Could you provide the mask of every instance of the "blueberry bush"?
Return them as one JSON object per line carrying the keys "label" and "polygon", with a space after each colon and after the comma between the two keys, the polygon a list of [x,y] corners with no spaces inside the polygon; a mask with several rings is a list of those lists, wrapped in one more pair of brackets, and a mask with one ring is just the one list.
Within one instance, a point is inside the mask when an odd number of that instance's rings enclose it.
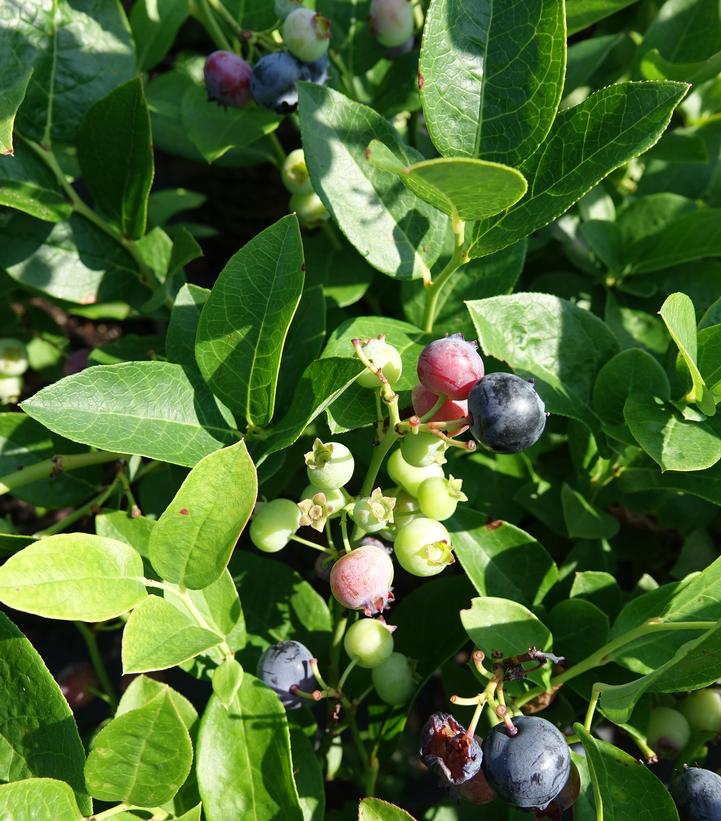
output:
{"label": "blueberry bush", "polygon": [[0,0],[0,803],[2,821],[324,821],[520,821],[524,819],[680,821],[721,818],[721,574],[721,116],[721,10],[716,0],[76,0]]}

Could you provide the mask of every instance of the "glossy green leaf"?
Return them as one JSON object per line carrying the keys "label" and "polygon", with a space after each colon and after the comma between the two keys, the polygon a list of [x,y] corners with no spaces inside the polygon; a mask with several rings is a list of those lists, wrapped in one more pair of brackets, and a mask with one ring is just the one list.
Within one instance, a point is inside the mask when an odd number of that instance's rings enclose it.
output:
{"label": "glossy green leaf", "polygon": [[[240,818],[272,818],[280,815],[289,821],[302,821],[303,817],[293,777],[289,733],[285,711],[276,694],[247,673],[231,707],[227,710],[216,696],[211,698],[202,717],[198,738],[196,771],[205,814],[209,821],[236,821]],[[263,762],[262,769],[257,762]]]}
{"label": "glossy green leaf", "polygon": [[468,158],[438,158],[407,165],[379,140],[372,140],[367,149],[368,160],[374,167],[396,175],[401,182],[418,196],[455,220],[475,220],[492,216],[510,207],[525,194],[527,187],[525,180],[515,169],[496,163]]}
{"label": "glossy green leaf", "polygon": [[481,158],[516,166],[534,152],[548,133],[561,97],[565,69],[566,43],[564,6],[562,0],[529,0],[518,6],[487,0],[469,5],[458,0],[433,0],[427,13],[419,67],[419,84],[425,119],[431,138],[441,154]]}
{"label": "glossy green leaf", "polygon": [[155,807],[173,798],[189,774],[193,756],[191,739],[170,695],[169,688],[165,687],[158,695],[143,706],[117,716],[96,735],[86,763],[85,774],[89,790],[94,797],[107,801],[118,802],[122,801],[144,807]]}
{"label": "glossy green leaf", "polygon": [[669,61],[680,63],[707,58],[721,48],[721,11],[716,0],[666,0],[645,32],[641,47],[644,52],[655,47]]}
{"label": "glossy green leaf", "polygon": [[198,713],[189,700],[169,686],[158,680],[144,675],[138,675],[131,680],[127,688],[120,698],[116,712],[116,717],[145,706],[161,694],[165,693],[169,696],[188,731],[192,733],[195,724],[198,720]]}
{"label": "glossy green leaf", "polygon": [[248,454],[245,443],[241,441],[234,445],[209,454],[191,470],[175,497],[153,528],[150,539],[150,558],[153,566],[163,579],[194,589],[207,587],[221,575],[227,564],[233,549],[254,508],[257,492],[257,478],[254,465]]}
{"label": "glossy green leaf", "polygon": [[322,766],[313,743],[303,731],[291,726],[290,731],[293,772],[304,821],[324,821],[326,800],[324,779]]}
{"label": "glossy green leaf", "polygon": [[129,512],[119,510],[117,511],[107,511],[95,517],[95,526],[97,535],[127,543],[135,549],[143,558],[149,558],[149,550],[150,534],[155,524],[154,520],[144,516],[133,517]]}
{"label": "glossy green leaf", "polygon": [[599,371],[593,389],[593,408],[604,420],[614,424],[620,424],[624,421],[623,410],[626,399],[631,395],[651,395],[666,400],[670,399],[670,385],[667,375],[654,357],[646,351],[639,348],[630,348],[620,352],[610,359]]}
{"label": "glossy green leaf", "polygon": [[721,52],[717,52],[704,60],[689,62],[676,62],[665,59],[658,49],[654,48],[644,54],[641,61],[640,69],[644,78],[650,80],[661,80],[666,79],[687,82],[696,85],[717,76],[721,70]]}
{"label": "glossy green leaf", "polygon": [[713,397],[715,402],[721,401],[721,324],[699,330],[697,341],[698,345],[698,367],[702,377]]}
{"label": "glossy green leaf", "polygon": [[14,151],[13,140],[13,131],[16,114],[24,99],[33,70],[32,68],[28,68],[9,85],[3,85],[0,91],[0,155],[13,155]]}
{"label": "glossy green leaf", "polygon": [[121,615],[140,603],[146,596],[142,560],[138,553],[125,543],[85,533],[71,533],[47,537],[25,548],[10,558],[0,568],[0,601],[10,607],[50,618],[95,622],[102,621]]}
{"label": "glossy green leaf", "polygon": [[551,645],[551,634],[532,612],[521,604],[507,599],[486,597],[472,599],[470,608],[460,612],[461,620],[465,629],[474,645],[485,653],[487,658],[491,658],[493,651],[501,651],[504,657],[526,652],[531,645],[541,650],[548,650]]}
{"label": "glossy green leaf", "polygon": [[453,517],[444,523],[451,534],[454,552],[480,596],[494,596],[507,598],[527,606],[538,604],[557,580],[558,572],[553,559],[533,537],[511,524],[501,521],[486,522],[486,517],[465,506],[459,506]]}
{"label": "glossy green leaf", "polygon": [[350,242],[369,263],[382,272],[399,279],[430,278],[430,268],[438,256],[448,219],[408,190],[392,175],[374,168],[366,157],[367,145],[374,139],[381,141],[409,166],[422,159],[420,154],[401,142],[394,128],[374,111],[326,87],[301,83],[299,92],[301,128],[305,157],[314,188],[328,210]]}
{"label": "glossy green leaf", "polygon": [[413,821],[413,817],[409,813],[397,806],[386,801],[376,798],[365,798],[360,801],[358,812],[358,821]]}
{"label": "glossy green leaf", "polygon": [[599,68],[611,51],[623,41],[624,36],[620,34],[611,34],[587,38],[574,43],[568,47],[567,58],[567,68],[563,96],[565,97],[578,88],[586,84]]}
{"label": "glossy green leaf", "polygon": [[200,372],[195,357],[195,339],[202,309],[210,294],[210,290],[191,284],[185,284],[180,289],[175,299],[171,313],[166,338],[166,352],[169,360],[181,365],[189,375],[193,371],[200,379]]}
{"label": "glossy green leaf", "polygon": [[622,607],[624,596],[615,577],[610,573],[600,570],[583,570],[576,571],[569,595],[574,598],[582,598],[593,603],[610,618],[614,618]]}
{"label": "glossy green leaf", "polygon": [[688,261],[721,255],[721,236],[717,228],[721,221],[721,209],[701,208],[679,217],[651,237],[641,240],[628,250],[627,259],[630,269],[629,273],[643,273],[665,269]]}
{"label": "glossy green leaf", "polygon": [[9,0],[0,31],[0,63],[3,67],[1,87],[8,85],[7,80],[17,81],[18,76],[32,68],[33,73],[16,120],[17,128],[26,136],[45,142],[72,143],[84,116],[94,103],[133,76],[135,68],[131,36],[121,4],[113,2],[94,2],[88,5],[79,5],[63,0],[54,3],[20,0]]}
{"label": "glossy green leaf", "polygon": [[139,0],[133,4],[130,15],[130,23],[135,43],[137,66],[140,71],[147,71],[160,62],[169,50],[179,29],[188,17],[189,11],[189,0]]}
{"label": "glossy green leaf", "polygon": [[72,209],[53,174],[25,143],[19,142],[12,156],[0,156],[0,204],[22,211],[38,219],[49,222],[57,222],[70,216]]}
{"label": "glossy green leaf", "polygon": [[213,693],[222,703],[228,709],[232,704],[242,683],[244,672],[238,661],[233,658],[226,658],[221,665],[214,670],[212,681]]}
{"label": "glossy green leaf", "polygon": [[[28,640],[4,614],[0,614],[0,636],[3,662],[0,668],[0,779],[18,784],[36,783],[22,780],[37,777],[65,782],[75,793],[77,804],[84,814],[93,812],[83,777],[85,754],[72,713],[59,688],[40,656]],[[24,806],[18,795],[27,795],[32,788],[0,786],[0,817],[25,821],[26,816],[10,816],[10,810],[19,812]],[[58,813],[63,801],[70,805],[71,791],[69,799],[58,798]]]}
{"label": "glossy green leaf", "polygon": [[154,170],[150,120],[140,78],[136,78],[120,86],[93,106],[85,117],[77,139],[78,159],[83,177],[98,208],[117,223],[123,234],[136,240],[144,234],[147,218],[147,206]]}
{"label": "glossy green leaf", "polygon": [[215,394],[233,410],[244,417],[252,425],[264,425],[272,418],[281,357],[286,336],[303,290],[303,253],[298,223],[294,214],[282,219],[252,239],[229,262],[219,276],[202,310],[197,332],[195,353],[201,371]]}
{"label": "glossy green leaf", "polygon": [[529,193],[504,215],[482,221],[477,225],[470,251],[472,256],[481,256],[511,244],[554,220],[613,170],[653,146],[666,128],[673,110],[686,93],[687,85],[671,82],[653,83],[642,82],[613,84],[593,94],[577,106],[561,112],[556,118],[542,148],[520,165],[518,169],[528,181]]}
{"label": "glossy green leaf", "polygon": [[606,512],[597,509],[584,498],[582,494],[570,487],[567,483],[563,483],[561,490],[561,499],[565,523],[568,534],[571,538],[595,539],[600,538],[611,538],[616,535],[619,529],[618,522]]}
{"label": "glossy green leaf", "polygon": [[70,439],[104,449],[133,453],[185,466],[192,466],[209,453],[237,440],[231,417],[202,386],[193,387],[180,365],[156,361],[152,362],[134,362],[90,368],[52,384],[21,404],[24,411],[49,429]]}
{"label": "glossy green leaf", "polygon": [[602,804],[598,817],[608,821],[626,821],[630,817],[645,821],[677,821],[678,815],[668,790],[661,780],[641,762],[611,744],[596,739],[579,724],[575,724],[574,729],[580,738],[586,753],[592,779],[597,788],[594,792],[596,801],[601,800]]}
{"label": "glossy green leaf", "polygon": [[[477,332],[482,351],[506,362],[524,378],[534,378],[536,387],[548,411],[579,419],[594,432],[599,431],[599,420],[591,405],[592,387],[599,370],[617,351],[618,346],[609,329],[593,314],[565,300],[549,295],[520,293],[466,303]],[[588,339],[590,344],[579,345],[577,339]]]}
{"label": "glossy green leaf", "polygon": [[553,635],[554,652],[565,657],[572,663],[579,661],[593,653],[607,642],[610,628],[608,615],[590,601],[576,598],[563,600],[553,607],[546,618],[546,622]]}
{"label": "glossy green leaf", "polygon": [[569,35],[577,32],[637,2],[637,0],[566,0],[566,7],[567,25]]}
{"label": "glossy green leaf", "polygon": [[78,808],[73,792],[69,785],[61,781],[49,778],[31,778],[0,785],[0,813],[4,821],[63,821],[82,821],[83,815]]}
{"label": "glossy green leaf", "polygon": [[122,658],[124,674],[166,669],[180,664],[220,643],[223,637],[204,628],[163,598],[152,595],[145,598],[132,612],[123,631]]}

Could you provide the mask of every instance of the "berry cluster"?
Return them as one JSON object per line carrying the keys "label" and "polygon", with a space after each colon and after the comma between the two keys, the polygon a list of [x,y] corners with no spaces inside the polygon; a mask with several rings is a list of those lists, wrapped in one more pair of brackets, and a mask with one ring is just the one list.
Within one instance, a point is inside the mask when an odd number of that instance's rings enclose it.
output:
{"label": "berry cluster", "polygon": [[0,405],[17,403],[23,389],[23,375],[28,368],[28,352],[23,342],[14,338],[2,338],[0,342]]}
{"label": "berry cluster", "polygon": [[[476,449],[474,440],[462,441],[458,435],[469,429],[484,446],[513,452],[536,442],[545,424],[546,412],[532,385],[511,374],[485,374],[484,364],[474,344],[457,334],[430,342],[422,351],[417,362],[418,383],[413,392],[414,413],[406,420],[399,419],[398,398],[392,387],[402,376],[403,364],[399,351],[382,337],[352,341],[356,355],[366,367],[356,380],[360,387],[377,391],[389,409],[388,425],[379,410],[376,452],[358,494],[350,493],[356,467],[354,456],[343,442],[316,439],[304,458],[308,483],[298,502],[280,498],[258,505],[250,526],[250,539],[263,552],[279,552],[292,540],[324,552],[322,574],[327,576],[333,597],[343,608],[363,614],[345,631],[344,645],[351,667],[370,668],[377,695],[389,704],[401,703],[411,697],[414,691],[413,662],[394,650],[393,629],[381,615],[393,603],[394,555],[403,570],[418,577],[436,576],[454,561],[452,538],[445,524],[466,499],[461,480],[443,472],[449,447],[468,452]],[[343,697],[341,683],[325,684],[315,664],[312,682],[307,667],[298,667],[285,644],[277,645],[271,660],[265,655],[260,674],[275,690],[297,695],[283,698],[287,706],[295,706],[302,698]],[[296,193],[307,191],[309,180],[301,150],[292,154],[282,173],[287,186]],[[327,536],[327,547],[298,535],[303,526]],[[384,455],[391,487],[375,486]],[[332,535],[332,524],[339,522],[344,551],[337,550]],[[305,663],[312,663],[310,652],[301,646]],[[285,678],[272,672],[283,667]]]}

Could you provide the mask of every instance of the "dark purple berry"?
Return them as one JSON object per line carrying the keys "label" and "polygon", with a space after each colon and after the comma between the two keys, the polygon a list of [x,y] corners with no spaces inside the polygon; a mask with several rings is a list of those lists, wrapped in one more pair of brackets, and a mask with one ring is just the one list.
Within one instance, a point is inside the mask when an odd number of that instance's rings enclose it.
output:
{"label": "dark purple berry", "polygon": [[721,776],[707,769],[691,767],[687,769],[669,784],[669,790],[672,798],[677,808],[681,821],[721,821]]}
{"label": "dark purple berry", "polygon": [[465,729],[452,715],[442,712],[433,713],[424,726],[421,736],[421,747],[419,753],[422,762],[441,779],[442,783],[451,786],[458,786],[470,780],[479,772],[483,756],[481,746],[475,736],[469,736]]}
{"label": "dark purple berry", "polygon": [[537,811],[537,818],[542,818],[561,819],[565,811],[573,806],[579,795],[581,784],[579,770],[572,761],[569,775],[565,785],[561,791],[545,809]]}
{"label": "dark purple berry", "polygon": [[516,453],[531,447],[540,437],[546,425],[545,406],[532,384],[513,374],[496,372],[486,375],[475,384],[468,396],[468,411],[471,418],[471,432],[478,442],[491,451],[502,453]]}
{"label": "dark purple berry", "polygon": [[64,697],[73,711],[77,710],[94,700],[98,686],[97,676],[92,665],[85,662],[69,664],[61,670],[57,677],[57,681]]}
{"label": "dark purple berry", "polygon": [[205,85],[209,100],[215,101],[221,105],[239,108],[244,106],[251,100],[250,89],[252,70],[249,64],[237,55],[227,51],[218,50],[210,54],[206,60],[204,68]]}
{"label": "dark purple berry", "polygon": [[257,674],[264,683],[276,692],[286,709],[294,709],[301,706],[303,699],[292,692],[296,688],[309,694],[317,688],[316,681],[311,668],[311,662],[314,657],[304,645],[297,641],[289,640],[279,642],[268,647],[259,660]]}

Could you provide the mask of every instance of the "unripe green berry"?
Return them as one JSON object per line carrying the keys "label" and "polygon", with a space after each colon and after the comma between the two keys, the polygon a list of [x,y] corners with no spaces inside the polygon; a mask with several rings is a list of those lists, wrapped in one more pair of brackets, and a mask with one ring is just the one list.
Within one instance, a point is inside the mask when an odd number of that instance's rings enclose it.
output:
{"label": "unripe green berry", "polygon": [[22,392],[23,386],[23,376],[9,376],[7,377],[0,377],[0,405],[17,403]]}
{"label": "unripe green berry", "polygon": [[[372,364],[380,369],[390,385],[395,384],[401,376],[402,370],[402,360],[400,354],[396,348],[385,341],[383,337],[379,337],[367,341],[362,347],[362,351]],[[381,384],[378,378],[373,372],[366,368],[358,377],[356,381],[362,387],[370,389],[378,388]]]}
{"label": "unripe green berry", "polygon": [[653,749],[662,757],[671,758],[677,756],[690,740],[691,734],[691,729],[685,717],[676,709],[665,707],[656,707],[651,712],[647,733],[647,739],[649,746]]}
{"label": "unripe green berry", "polygon": [[412,696],[415,690],[415,684],[412,666],[408,658],[401,653],[393,652],[383,663],[373,669],[371,675],[374,686],[379,697],[385,702],[391,705],[398,705],[406,703]]}
{"label": "unripe green berry", "polygon": [[352,477],[354,469],[354,459],[348,448],[344,444],[337,442],[322,443],[320,439],[315,439],[312,451],[305,454],[308,479],[310,483],[324,492],[343,487]]}
{"label": "unripe green berry", "polygon": [[406,434],[401,443],[401,452],[405,461],[413,467],[426,467],[433,464],[443,465],[446,461],[444,454],[447,446],[441,438],[432,433],[420,432],[416,434]]}
{"label": "unripe green berry", "polygon": [[380,619],[363,618],[353,624],[347,631],[344,638],[344,645],[346,652],[350,658],[356,660],[360,667],[371,669],[383,663],[392,654],[394,645],[391,629]]}
{"label": "unripe green berry", "polygon": [[315,192],[311,192],[304,194],[293,194],[290,199],[289,207],[291,212],[295,212],[301,224],[309,228],[312,228],[329,219],[329,214],[323,203]]}
{"label": "unripe green berry", "polygon": [[461,491],[462,481],[449,476],[449,478],[437,477],[432,477],[423,481],[418,490],[418,501],[421,513],[429,518],[439,521],[444,521],[452,516],[455,512],[458,502],[467,501],[467,496]]}
{"label": "unripe green berry", "polygon": [[299,60],[305,62],[313,62],[319,59],[327,52],[331,33],[331,23],[328,19],[310,9],[301,7],[290,12],[284,21],[282,28],[283,39],[289,51]]}
{"label": "unripe green berry", "polygon": [[357,500],[353,509],[352,516],[354,523],[368,533],[375,533],[385,528],[387,524],[393,522],[393,511],[396,502],[395,498],[384,496],[380,488],[376,488],[369,497],[364,497]]}
{"label": "unripe green berry", "polygon": [[440,522],[422,517],[413,520],[398,529],[394,543],[394,553],[399,563],[407,572],[420,577],[433,576],[443,571],[447,565],[454,561],[449,533]]}
{"label": "unripe green berry", "polygon": [[680,702],[679,708],[693,731],[717,733],[721,731],[721,693],[715,689],[708,688],[691,693]]}
{"label": "unripe green berry", "polygon": [[311,499],[320,492],[323,492],[326,498],[325,504],[329,517],[337,514],[343,509],[346,504],[346,497],[340,488],[328,490],[323,490],[311,484],[306,486],[301,495],[301,501]]}
{"label": "unripe green berry", "polygon": [[288,191],[292,194],[309,194],[313,192],[313,188],[305,161],[304,152],[301,147],[290,152],[287,156],[282,166],[281,173],[283,183]]}
{"label": "unripe green berry", "polygon": [[269,502],[259,504],[250,525],[250,538],[254,545],[262,551],[271,553],[279,551],[285,547],[300,525],[301,514],[296,504],[286,499],[276,499]]}
{"label": "unripe green berry", "polygon": [[14,338],[0,338],[0,377],[14,377],[21,376],[28,368],[28,353],[26,347],[22,341]]}
{"label": "unripe green berry", "polygon": [[418,490],[422,482],[428,478],[435,476],[443,477],[443,469],[439,464],[433,464],[419,468],[411,465],[404,459],[400,449],[395,449],[389,458],[387,464],[387,471],[390,477],[408,493],[412,496],[417,496]]}

